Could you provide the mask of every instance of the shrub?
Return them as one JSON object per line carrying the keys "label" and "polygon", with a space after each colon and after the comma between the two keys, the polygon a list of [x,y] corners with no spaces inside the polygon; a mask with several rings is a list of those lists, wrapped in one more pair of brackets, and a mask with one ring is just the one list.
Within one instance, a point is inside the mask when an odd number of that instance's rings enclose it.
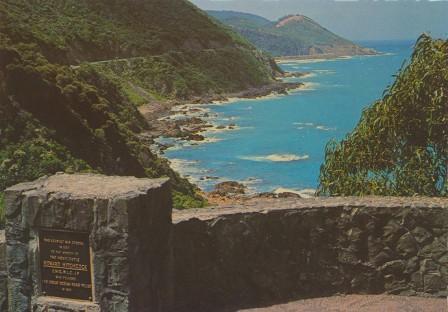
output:
{"label": "shrub", "polygon": [[448,188],[448,41],[434,40],[423,34],[417,43],[410,63],[399,72],[394,83],[384,94],[383,98],[364,111],[359,123],[352,133],[340,142],[329,142],[326,151],[325,162],[321,168],[319,194],[324,195],[382,195],[405,196],[419,195],[432,196],[447,196]]}

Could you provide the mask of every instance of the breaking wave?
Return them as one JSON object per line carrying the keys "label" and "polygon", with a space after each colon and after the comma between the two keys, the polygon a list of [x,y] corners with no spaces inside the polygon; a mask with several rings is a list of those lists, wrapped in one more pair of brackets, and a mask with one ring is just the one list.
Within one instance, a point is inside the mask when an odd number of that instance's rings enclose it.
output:
{"label": "breaking wave", "polygon": [[240,159],[253,161],[262,162],[288,162],[305,160],[309,159],[309,155],[305,155],[285,154],[270,154],[272,155],[262,156],[245,156],[239,157]]}
{"label": "breaking wave", "polygon": [[298,130],[302,130],[306,128],[314,129],[324,131],[334,131],[338,129],[334,127],[330,127],[322,125],[317,125],[313,123],[295,122],[294,125],[298,126],[297,128]]}

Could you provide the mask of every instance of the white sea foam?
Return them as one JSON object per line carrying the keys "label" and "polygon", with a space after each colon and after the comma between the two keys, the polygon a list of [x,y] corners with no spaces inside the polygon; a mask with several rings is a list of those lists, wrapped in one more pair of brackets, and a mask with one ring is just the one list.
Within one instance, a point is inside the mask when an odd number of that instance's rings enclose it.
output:
{"label": "white sea foam", "polygon": [[295,124],[293,125],[306,126],[314,126],[314,124],[309,122],[303,123],[305,122],[296,122],[292,124]]}
{"label": "white sea foam", "polygon": [[246,186],[246,194],[255,194],[258,192],[258,188],[257,186],[261,185],[263,182],[263,180],[259,178],[253,177],[249,177],[243,180],[236,181]]}
{"label": "white sea foam", "polygon": [[193,147],[200,146],[206,144],[214,143],[225,140],[223,138],[211,137],[206,136],[203,141],[188,140],[188,141],[180,139],[176,139],[170,144],[172,145],[165,150],[168,151],[174,151],[181,150],[188,147],[192,148]]}
{"label": "white sea foam", "polygon": [[220,118],[220,120],[225,121],[232,121],[240,119],[240,117],[236,116],[229,116],[231,117],[226,117]]}
{"label": "white sea foam", "polygon": [[291,83],[303,82],[303,79],[296,77],[287,77],[282,79],[282,82]]}
{"label": "white sea foam", "polygon": [[302,130],[306,128],[309,128],[324,131],[334,131],[338,129],[334,127],[330,127],[323,125],[317,125],[313,123],[307,122],[296,122],[292,124],[299,126],[297,128],[298,130]]}
{"label": "white sea foam", "polygon": [[335,59],[326,59],[320,58],[322,59],[309,59],[293,60],[295,61],[291,62],[291,66],[293,63],[294,65],[299,64],[305,64],[318,63],[330,61]]}
{"label": "white sea foam", "polygon": [[169,159],[171,168],[176,171],[180,173],[183,176],[189,176],[198,174],[205,170],[201,169],[197,166],[199,165],[199,161],[194,160],[176,159]]}
{"label": "white sea foam", "polygon": [[361,57],[368,58],[374,57],[389,56],[393,56],[397,55],[397,53],[389,52],[385,52],[387,53],[382,53],[371,55],[364,55]]}
{"label": "white sea foam", "polygon": [[222,138],[212,137],[205,137],[205,139],[201,141],[189,141],[183,146],[194,146],[206,144],[215,143],[223,140]]}
{"label": "white sea foam", "polygon": [[307,91],[313,91],[317,89],[320,85],[319,83],[313,82],[304,82],[302,86],[299,88],[292,90],[289,91],[289,93],[293,94],[302,92]]}
{"label": "white sea foam", "polygon": [[299,77],[293,77],[300,81],[300,79],[303,79],[312,78],[316,76],[316,73],[314,72],[310,72],[306,73]]}
{"label": "white sea foam", "polygon": [[219,127],[218,125],[213,125],[215,126],[206,129],[205,131],[201,132],[201,134],[206,136],[210,134],[218,133],[222,133],[232,131],[241,130],[242,128],[238,126],[224,126],[224,128]]}
{"label": "white sea foam", "polygon": [[219,106],[241,101],[243,99],[236,97],[232,97],[224,100],[216,100],[206,105],[213,106]]}
{"label": "white sea foam", "polygon": [[297,65],[297,60],[292,60],[288,61],[284,60],[276,60],[276,63],[281,64],[287,66],[292,66]]}
{"label": "white sea foam", "polygon": [[277,60],[277,64],[278,63],[283,65],[292,66],[299,64],[306,64],[317,63],[333,61],[344,60],[352,59],[354,57],[352,56],[342,56],[326,58],[324,57],[319,58],[319,55],[315,58],[294,59],[284,60]]}
{"label": "white sea foam", "polygon": [[313,70],[314,73],[323,74],[334,74],[337,72],[333,70],[320,69],[322,70]]}
{"label": "white sea foam", "polygon": [[316,129],[324,131],[333,131],[337,129],[335,128],[334,128],[318,125],[320,126],[316,126]]}
{"label": "white sea foam", "polygon": [[305,155],[285,154],[270,154],[272,155],[262,156],[243,156],[239,157],[240,159],[253,161],[260,162],[288,162],[305,160],[309,159],[309,155]]}
{"label": "white sea foam", "polygon": [[[246,98],[232,97],[225,100],[214,101],[211,103],[205,105],[209,106],[220,106],[230,104],[237,102],[260,101],[276,99],[284,97],[297,92],[310,90],[314,90],[315,86],[320,85],[317,83],[306,82],[302,85],[295,89],[288,90],[287,94],[273,92],[269,94],[256,97]],[[291,77],[283,80],[288,81],[288,79],[295,79],[299,80],[300,78]]]}
{"label": "white sea foam", "polygon": [[315,194],[316,190],[312,189],[306,189],[298,190],[280,187],[280,188],[275,189],[274,192],[275,194],[288,193],[292,193],[300,195],[303,198],[311,198],[315,197]]}
{"label": "white sea foam", "polygon": [[176,171],[193,183],[202,186],[206,186],[209,181],[207,180],[201,179],[201,177],[210,176],[212,175],[212,171],[208,169],[201,168],[200,162],[195,160],[175,159],[169,159],[171,168]]}
{"label": "white sea foam", "polygon": [[171,110],[174,111],[186,111],[190,110],[190,109],[207,111],[208,109],[204,106],[207,104],[185,104],[181,105],[177,105],[173,106]]}

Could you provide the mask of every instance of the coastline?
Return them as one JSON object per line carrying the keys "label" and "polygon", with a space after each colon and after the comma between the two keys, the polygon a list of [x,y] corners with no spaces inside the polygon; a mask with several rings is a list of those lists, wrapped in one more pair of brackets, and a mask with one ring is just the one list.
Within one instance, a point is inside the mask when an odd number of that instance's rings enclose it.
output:
{"label": "coastline", "polygon": [[[315,89],[313,82],[307,82],[302,80],[313,76],[313,72],[287,71],[276,76],[275,81],[270,84],[259,87],[255,87],[237,92],[221,94],[209,94],[184,100],[175,100],[151,103],[140,107],[140,112],[145,116],[150,128],[144,135],[145,139],[152,141],[152,151],[163,157],[166,150],[212,143],[221,140],[213,134],[226,131],[236,131],[241,128],[232,120],[216,123],[216,116],[208,105],[225,105],[237,101],[278,97],[302,91]],[[219,184],[225,182],[234,182],[221,177],[203,175],[199,177],[191,172],[191,165],[186,164],[180,159],[170,159],[171,167],[176,171],[181,173],[201,190],[201,195],[211,203],[220,205],[232,202],[238,202],[253,198],[302,197],[314,197],[315,190],[289,189],[279,186],[265,193],[255,190],[245,181],[235,182],[246,191],[242,193],[219,192]],[[320,54],[316,55],[296,56],[281,58],[284,64],[301,58],[303,62],[311,62],[326,59],[349,59],[355,55],[348,56],[332,54]],[[214,190],[207,193],[199,187],[207,180],[213,180]],[[374,56],[382,54],[374,51]],[[366,54],[359,56],[371,56]]]}
{"label": "coastline", "polygon": [[[144,138],[154,140],[161,137],[179,138],[189,141],[202,141],[205,139],[200,133],[209,130],[213,127],[206,119],[210,116],[198,105],[205,104],[224,104],[233,102],[239,100],[246,100],[267,98],[277,96],[283,96],[302,89],[306,87],[306,84],[301,82],[286,82],[276,81],[271,84],[252,88],[238,92],[215,95],[207,95],[187,100],[178,100],[156,101],[143,105],[138,108],[141,113],[148,123],[150,129],[144,133]],[[285,73],[285,78],[294,77]],[[228,125],[232,129],[238,128],[233,125]]]}
{"label": "coastline", "polygon": [[[241,100],[252,100],[282,96],[302,90],[306,90],[306,82],[287,82],[278,80],[270,84],[237,92],[215,95],[208,95],[187,100],[178,100],[156,101],[138,107],[140,113],[145,117],[150,129],[141,134],[141,139],[149,141],[154,152],[163,157],[164,151],[175,146],[159,142],[162,137],[181,141],[187,144],[196,145],[214,142],[213,138],[207,137],[208,133],[227,131],[233,131],[241,129],[230,120],[228,125],[218,125],[213,123],[214,116],[206,109],[200,106],[207,104],[224,105]],[[219,194],[216,190],[211,192],[206,192],[198,187],[200,194],[212,205],[222,206],[231,203],[240,203],[255,198],[301,197],[298,191],[286,190],[274,190],[268,193],[258,193],[254,192],[235,194],[231,192]],[[299,78],[310,74],[309,73],[293,72],[285,72],[281,78]],[[219,179],[219,177],[206,177],[212,179]],[[197,185],[196,181],[189,181]],[[178,168],[172,168],[178,172]]]}
{"label": "coastline", "polygon": [[348,59],[357,56],[375,56],[384,54],[375,50],[372,50],[367,53],[357,54],[332,53],[327,53],[307,55],[299,55],[283,56],[279,56],[274,58],[277,64],[281,64],[293,61],[301,61],[324,60]]}
{"label": "coastline", "polygon": [[[214,109],[212,105],[226,105],[233,102],[276,97],[281,97],[285,94],[293,94],[308,90],[315,90],[317,83],[306,79],[315,75],[313,67],[303,66],[297,67],[291,66],[287,68],[291,71],[278,76],[275,82],[267,86],[245,90],[239,92],[205,96],[183,101],[174,101],[159,114],[153,114],[150,118],[156,120],[152,124],[151,130],[154,141],[153,147],[163,156],[165,150],[170,149],[170,160],[174,169],[202,189],[210,193],[201,192],[203,196],[207,198],[211,204],[225,204],[231,202],[245,201],[249,198],[271,198],[287,196],[314,196],[315,190],[306,190],[307,195],[301,194],[304,190],[300,188],[294,189],[281,189],[283,185],[275,185],[271,188],[261,188],[250,178],[243,180],[225,178],[225,172],[219,176],[215,176],[210,172],[204,171],[190,160],[178,159],[176,149],[191,148],[198,149],[209,148],[198,146],[221,140],[222,132],[227,131],[233,137],[232,131],[245,130],[237,126],[236,118],[221,118],[214,112],[220,112],[221,108]],[[213,194],[214,187],[223,182],[236,181],[246,187],[244,194],[232,194],[221,196]],[[307,56],[305,62],[313,63],[314,56]],[[390,53],[382,53],[374,56],[390,55]],[[378,59],[364,55],[372,60]],[[303,72],[310,69],[310,72]]]}

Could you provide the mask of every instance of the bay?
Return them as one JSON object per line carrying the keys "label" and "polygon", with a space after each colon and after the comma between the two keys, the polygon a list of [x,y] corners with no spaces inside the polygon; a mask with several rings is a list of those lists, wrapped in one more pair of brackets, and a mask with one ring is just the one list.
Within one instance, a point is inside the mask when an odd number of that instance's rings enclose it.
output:
{"label": "bay", "polygon": [[382,97],[383,92],[394,79],[394,75],[411,55],[414,42],[377,41],[375,42],[361,42],[363,46],[374,48],[384,54],[376,56],[364,56],[327,60],[306,60],[284,63],[280,66],[287,71],[310,72],[307,76],[296,79],[305,83],[305,87],[286,96],[279,96],[250,100],[235,100],[228,103],[202,105],[210,116],[210,121],[217,125],[235,125],[235,129],[230,131],[211,131],[205,134],[207,138],[206,143],[198,144],[181,144],[166,151],[165,156],[171,161],[174,168],[206,191],[211,191],[216,183],[230,180],[245,183],[252,192],[264,192],[282,188],[297,190],[314,190],[318,185],[320,167],[324,159],[326,144],[332,139],[341,140],[357,125],[363,109]]}

